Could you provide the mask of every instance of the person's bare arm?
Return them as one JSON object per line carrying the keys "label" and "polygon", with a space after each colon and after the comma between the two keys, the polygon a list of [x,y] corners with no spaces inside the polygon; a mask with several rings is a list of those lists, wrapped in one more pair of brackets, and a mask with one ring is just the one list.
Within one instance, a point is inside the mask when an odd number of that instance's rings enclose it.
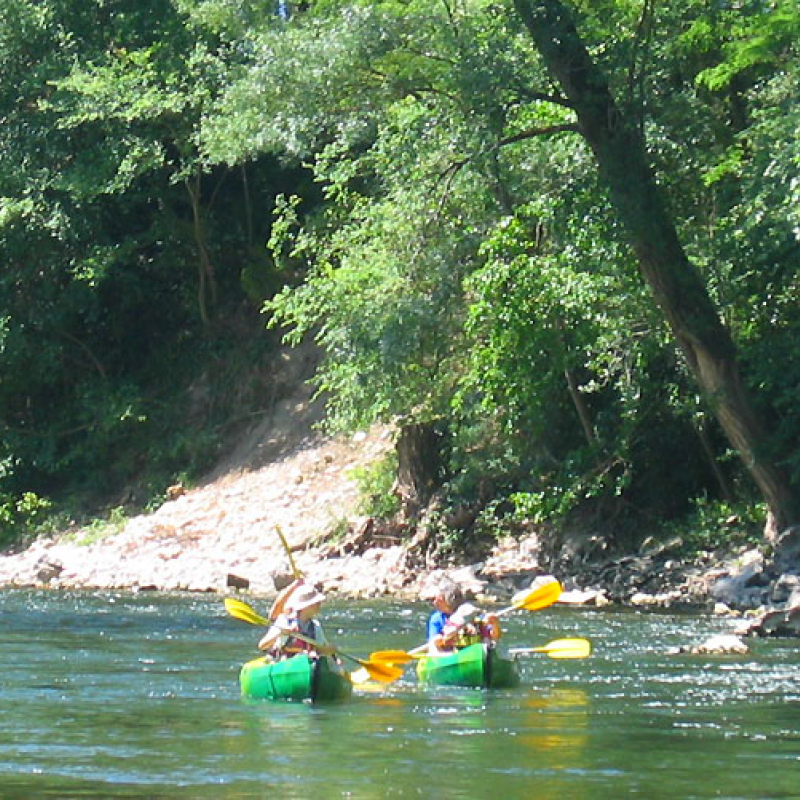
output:
{"label": "person's bare arm", "polygon": [[283,634],[282,629],[277,626],[273,625],[269,629],[259,642],[257,646],[261,650],[268,650],[272,648]]}

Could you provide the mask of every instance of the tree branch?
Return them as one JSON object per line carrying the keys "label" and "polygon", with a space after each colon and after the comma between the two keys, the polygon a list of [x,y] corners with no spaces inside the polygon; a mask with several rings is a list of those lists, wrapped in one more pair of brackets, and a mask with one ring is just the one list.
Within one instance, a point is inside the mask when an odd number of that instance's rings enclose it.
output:
{"label": "tree branch", "polygon": [[580,133],[577,123],[564,123],[566,124],[529,129],[501,139],[492,149],[499,149],[506,145],[533,138],[567,132]]}
{"label": "tree branch", "polygon": [[[537,137],[568,132],[580,133],[577,124],[571,123],[530,129],[505,137],[481,152],[486,153],[496,152],[504,146]],[[448,185],[454,175],[474,158],[474,154],[452,163],[440,176],[440,179],[448,176]]]}

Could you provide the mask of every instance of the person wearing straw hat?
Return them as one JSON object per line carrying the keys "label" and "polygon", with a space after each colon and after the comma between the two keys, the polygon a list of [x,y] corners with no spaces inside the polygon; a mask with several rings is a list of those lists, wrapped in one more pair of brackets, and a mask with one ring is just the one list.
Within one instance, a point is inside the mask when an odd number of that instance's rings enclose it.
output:
{"label": "person wearing straw hat", "polygon": [[[303,584],[296,587],[287,601],[285,610],[276,617],[273,624],[258,643],[259,649],[264,650],[276,660],[288,658],[304,651],[311,656],[332,656],[336,649],[327,643],[323,629],[316,617],[326,597],[312,585]],[[293,637],[293,633],[299,634],[303,639]]]}

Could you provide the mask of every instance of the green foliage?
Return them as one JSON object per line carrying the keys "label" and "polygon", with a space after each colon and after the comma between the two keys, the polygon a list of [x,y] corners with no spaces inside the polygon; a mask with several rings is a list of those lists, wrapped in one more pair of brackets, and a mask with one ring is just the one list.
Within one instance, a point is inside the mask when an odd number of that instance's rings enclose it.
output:
{"label": "green foliage", "polygon": [[36,528],[47,515],[53,505],[46,499],[38,496],[32,492],[25,492],[18,496],[14,496],[0,492],[0,547],[19,538],[26,533]]}
{"label": "green foliage", "polygon": [[125,527],[127,523],[127,516],[123,507],[116,507],[109,510],[108,519],[96,519],[92,521],[81,530],[76,536],[77,543],[84,546],[88,546],[101,540],[115,535],[121,532]]}
{"label": "green foliage", "polygon": [[[313,336],[325,354],[315,382],[328,403],[330,428],[357,429],[375,420],[405,423],[434,421],[448,432],[447,494],[454,506],[469,501],[484,509],[471,531],[440,533],[452,549],[519,517],[540,522],[593,510],[595,520],[677,519],[700,497],[753,497],[669,337],[664,319],[647,296],[590,154],[511,3],[313,2],[281,21],[271,4],[247,0],[149,0],[117,6],[101,0],[0,0],[0,256],[0,455],[9,466],[0,476],[2,522],[17,531],[37,521],[48,496],[115,499],[132,483],[141,504],[159,496],[176,473],[197,474],[213,459],[238,410],[263,403],[264,387],[240,378],[269,355],[273,339],[257,331],[256,306],[293,342]],[[798,12],[796,4],[602,1],[572,3],[580,31],[627,114],[640,128],[682,241],[735,337],[746,379],[772,429],[762,445],[800,480],[798,447],[800,198]],[[361,477],[375,509],[392,514],[388,463]],[[721,509],[697,523],[710,530],[719,523]]]}
{"label": "green foliage", "polygon": [[[292,47],[306,48],[303,72],[283,63],[273,77],[265,61],[258,59],[259,87],[280,84],[282,113],[287,113],[286,92],[297,102],[317,97],[269,140],[293,152],[314,151],[316,177],[324,182],[328,204],[323,215],[300,220],[296,202],[282,218],[280,254],[296,267],[307,264],[306,279],[266,304],[275,324],[288,325],[295,340],[313,334],[329,355],[317,378],[336,422],[346,427],[394,417],[445,420],[452,436],[451,487],[469,493],[489,484],[541,519],[592,503],[616,509],[643,505],[653,513],[682,514],[692,493],[717,490],[711,468],[696,436],[697,395],[668,340],[666,328],[645,293],[589,157],[577,137],[533,138],[523,146],[505,146],[530,131],[571,121],[570,111],[531,92],[541,73],[516,20],[473,6],[430,28],[410,5],[396,16],[380,4],[349,17],[325,14],[292,30]],[[583,8],[582,28],[605,43],[600,53],[631,112],[645,116],[655,158],[693,254],[718,302],[728,307],[745,263],[736,261],[737,240],[726,238],[727,220],[710,217],[708,195],[713,191],[716,208],[731,208],[732,184],[747,174],[750,149],[726,135],[728,106],[710,110],[697,93],[695,78],[725,49],[725,28],[701,3],[661,8],[657,16],[641,17],[637,4],[609,3]],[[327,75],[347,74],[307,91],[324,59],[336,66]],[[236,89],[258,103],[270,99],[247,76]],[[751,314],[752,303],[739,296],[728,312],[735,327],[737,310]],[[414,48],[407,45],[406,33],[411,22],[421,32]],[[308,115],[324,112],[329,126],[314,125]],[[286,44],[272,31],[267,52]],[[296,136],[298,124],[322,139]],[[681,35],[653,35],[659,25]],[[381,30],[380,45],[363,41]],[[680,468],[688,453],[692,466]]]}
{"label": "green foliage", "polygon": [[530,521],[534,524],[541,524],[547,522],[563,522],[575,508],[578,497],[574,491],[566,490],[559,486],[555,486],[551,491],[529,492],[518,492],[511,495],[510,499],[514,506],[514,514],[520,520]]}
{"label": "green foliage", "polygon": [[[724,49],[724,60],[700,72],[696,79],[699,85],[713,91],[728,89],[739,78],[753,78],[767,74],[784,63],[788,49],[795,45],[800,35],[800,11],[793,0],[783,0],[773,4],[753,4],[743,14],[741,9],[729,11],[723,15],[720,28],[725,30],[726,43]],[[705,23],[706,31],[710,27]]]}
{"label": "green foliage", "polygon": [[763,504],[731,504],[727,502],[698,498],[691,512],[677,524],[667,526],[666,536],[673,535],[679,537],[680,542],[679,555],[686,558],[693,558],[705,552],[717,551],[731,553],[742,547],[756,547],[763,544],[763,529],[766,512]]}
{"label": "green foliage", "polygon": [[398,512],[400,507],[399,498],[393,490],[395,484],[397,471],[397,455],[393,452],[369,466],[352,469],[351,474],[358,486],[361,498],[360,513],[384,519],[390,519]]}
{"label": "green foliage", "polygon": [[[266,242],[272,197],[289,177],[272,161],[254,162],[231,177],[199,155],[199,129],[214,96],[241,56],[232,41],[252,24],[275,19],[262,3],[149,0],[112,9],[104,0],[15,2],[1,4],[0,59],[4,75],[0,100],[0,252],[7,267],[0,278],[0,445],[15,467],[0,477],[5,513],[21,520],[14,504],[27,493],[89,508],[123,496],[139,505],[161,495],[177,472],[199,473],[214,458],[224,437],[236,429],[229,421],[258,389],[246,378],[272,341],[252,335],[258,324],[255,307],[244,304],[240,272],[251,261],[254,241]],[[198,282],[214,312],[205,325],[198,315]],[[204,245],[211,268],[201,269],[200,245]]]}

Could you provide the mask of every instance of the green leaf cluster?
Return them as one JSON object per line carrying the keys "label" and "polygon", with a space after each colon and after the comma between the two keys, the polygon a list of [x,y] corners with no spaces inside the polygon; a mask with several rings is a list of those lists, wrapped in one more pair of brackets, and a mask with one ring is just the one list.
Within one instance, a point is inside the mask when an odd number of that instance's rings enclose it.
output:
{"label": "green leaf cluster", "polygon": [[[28,491],[39,497],[94,488],[107,497],[131,481],[153,486],[208,463],[237,412],[263,402],[263,386],[237,378],[270,353],[274,341],[255,313],[293,343],[313,337],[324,355],[314,380],[327,405],[329,428],[348,431],[374,421],[431,424],[445,433],[445,495],[453,506],[477,504],[486,530],[506,514],[535,524],[572,517],[594,525],[655,526],[690,512],[699,499],[756,504],[758,498],[713,417],[713,398],[701,396],[637,270],[637,262],[570,104],[544,66],[513,3],[492,0],[288,3],[289,19],[256,0],[0,0],[0,252],[7,267],[0,278],[0,482],[6,517]],[[768,425],[762,447],[798,481],[798,261],[800,238],[798,11],[794,2],[571,2],[580,34],[627,117],[640,133],[680,240],[735,341],[745,381]]]}
{"label": "green leaf cluster", "polygon": [[[441,420],[450,430],[451,491],[473,495],[486,483],[516,499],[535,520],[594,507],[596,516],[645,514],[652,520],[686,511],[695,493],[743,491],[745,483],[636,271],[635,259],[609,205],[606,194],[568,108],[541,67],[519,22],[507,8],[490,4],[443,5],[424,17],[413,2],[401,8],[384,4],[345,5],[297,22],[291,33],[294,50],[306,46],[301,73],[282,60],[273,74],[295,104],[314,98],[289,124],[282,123],[269,144],[309,159],[327,198],[325,208],[301,221],[283,244],[303,278],[266,305],[274,324],[287,325],[295,338],[313,334],[328,355],[317,377],[336,424],[352,427],[374,419]],[[790,173],[794,57],[789,6],[718,12],[698,2],[642,8],[640,4],[610,2],[580,6],[579,23],[629,113],[640,119],[658,175],[688,250],[740,346],[752,388],[787,376],[765,357],[781,340],[775,313],[791,331],[793,313],[783,302],[793,294],[797,237],[790,224],[795,184],[764,179]],[[778,431],[763,447],[791,452],[774,410],[782,392],[757,398]],[[261,89],[245,89],[255,74],[263,88],[268,64],[259,59],[258,72],[242,78],[234,96],[263,101]],[[759,35],[781,59],[739,57]],[[709,75],[729,68],[730,78],[712,86]],[[785,93],[778,112],[768,98],[776,90]],[[758,194],[774,187],[769,213]],[[246,131],[241,153],[254,143]],[[745,72],[751,83],[732,86]]]}
{"label": "green leaf cluster", "polygon": [[[253,25],[278,24],[274,14],[258,2],[143,0],[136,2],[52,0],[1,0],[0,5],[0,120],[0,253],[5,266],[0,279],[0,455],[7,464],[0,479],[6,522],[20,532],[32,527],[32,516],[11,511],[24,497],[56,498],[91,514],[96,503],[147,503],[178,475],[206,469],[237,416],[246,417],[262,388],[251,366],[274,346],[261,333],[257,307],[274,282],[275,269],[263,245],[269,234],[269,212],[285,181],[297,186],[297,172],[280,168],[272,158],[239,167],[235,173],[207,159],[199,147],[200,131],[214,99],[242,62],[241,39]],[[245,296],[244,273],[252,301]]]}

